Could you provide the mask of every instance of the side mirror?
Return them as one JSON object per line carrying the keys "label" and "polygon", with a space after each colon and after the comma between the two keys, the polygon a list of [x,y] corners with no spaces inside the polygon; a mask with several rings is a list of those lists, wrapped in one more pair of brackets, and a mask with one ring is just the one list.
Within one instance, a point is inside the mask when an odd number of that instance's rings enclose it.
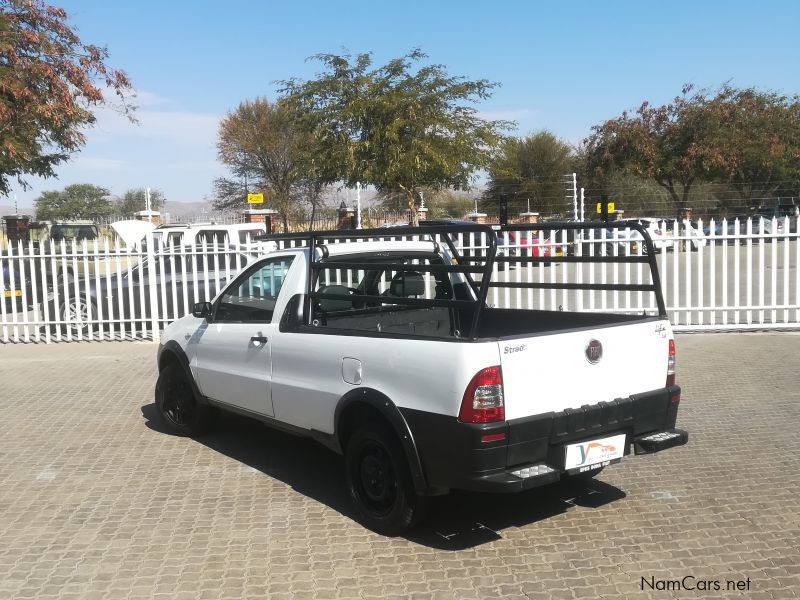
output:
{"label": "side mirror", "polygon": [[209,302],[203,302],[194,304],[192,312],[193,316],[197,318],[208,318],[212,313],[212,304]]}

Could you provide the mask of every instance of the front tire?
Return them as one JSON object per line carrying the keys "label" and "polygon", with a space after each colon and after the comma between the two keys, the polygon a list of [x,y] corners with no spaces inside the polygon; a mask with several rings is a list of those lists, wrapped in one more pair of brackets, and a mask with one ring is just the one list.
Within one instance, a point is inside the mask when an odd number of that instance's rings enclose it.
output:
{"label": "front tire", "polygon": [[158,416],[163,425],[174,433],[183,436],[197,437],[205,433],[210,429],[216,412],[212,407],[198,403],[187,377],[182,369],[174,363],[166,366],[160,371],[155,390],[155,402]]}
{"label": "front tire", "polygon": [[386,426],[380,423],[371,423],[355,432],[348,442],[345,455],[347,485],[349,494],[354,504],[359,521],[368,528],[380,534],[394,536],[408,530],[420,521],[424,515],[427,499],[416,494],[403,450],[395,434]]}

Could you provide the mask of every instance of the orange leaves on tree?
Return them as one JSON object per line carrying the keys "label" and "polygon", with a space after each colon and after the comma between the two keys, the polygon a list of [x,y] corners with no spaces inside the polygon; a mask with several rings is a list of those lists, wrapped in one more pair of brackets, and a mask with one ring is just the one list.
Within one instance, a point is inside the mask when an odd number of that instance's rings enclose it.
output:
{"label": "orange leaves on tree", "polygon": [[14,178],[25,186],[24,175],[54,176],[56,167],[84,144],[85,140],[82,129],[95,121],[90,108],[106,102],[103,90],[110,90],[122,100],[116,107],[132,119],[133,108],[128,99],[133,86],[124,72],[110,68],[106,63],[109,55],[105,49],[83,43],[67,21],[67,14],[62,8],[48,5],[42,0],[0,0],[0,86],[0,146],[3,150],[0,160],[0,194],[7,193]]}

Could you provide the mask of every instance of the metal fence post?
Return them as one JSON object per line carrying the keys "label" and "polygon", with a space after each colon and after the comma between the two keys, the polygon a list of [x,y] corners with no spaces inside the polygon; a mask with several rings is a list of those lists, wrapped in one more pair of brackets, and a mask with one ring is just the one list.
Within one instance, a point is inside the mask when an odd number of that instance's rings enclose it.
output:
{"label": "metal fence post", "polygon": [[[152,340],[157,343],[160,338],[160,327],[156,271],[156,263],[155,242],[152,230],[147,232],[146,237],[146,259],[148,280],[150,312],[150,323]],[[162,268],[162,278],[164,273]]]}

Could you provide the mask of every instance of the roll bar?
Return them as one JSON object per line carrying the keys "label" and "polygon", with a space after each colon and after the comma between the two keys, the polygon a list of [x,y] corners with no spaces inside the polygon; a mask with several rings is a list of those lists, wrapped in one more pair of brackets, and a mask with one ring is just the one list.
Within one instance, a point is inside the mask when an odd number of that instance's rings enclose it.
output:
{"label": "roll bar", "polygon": [[[647,291],[655,293],[659,316],[667,317],[652,241],[646,229],[640,223],[622,221],[606,223],[556,222],[499,226],[476,224],[437,225],[414,227],[409,226],[338,231],[316,231],[254,236],[253,241],[298,242],[289,247],[307,247],[309,251],[304,312],[307,326],[314,324],[314,300],[323,299],[353,300],[353,295],[315,292],[320,271],[331,269],[365,269],[374,267],[377,263],[354,260],[330,261],[325,242],[364,240],[374,241],[405,240],[412,237],[444,242],[455,263],[447,265],[411,265],[389,261],[380,263],[380,267],[399,272],[462,273],[476,294],[476,301],[435,299],[406,298],[366,295],[358,295],[359,299],[403,306],[474,308],[469,338],[476,339],[481,312],[485,306],[489,288],[586,290],[607,291]],[[498,244],[498,233],[515,232],[615,230],[633,229],[641,235],[647,253],[642,255],[579,255],[554,257],[550,256],[497,256]],[[495,263],[518,264],[548,264],[557,263],[648,263],[651,273],[652,284],[613,284],[546,282],[511,282],[491,281]],[[465,256],[452,239],[457,234],[485,234],[486,251],[479,256]],[[582,242],[605,242],[607,237],[596,237]],[[481,273],[481,280],[478,284],[471,276],[475,273]]]}

